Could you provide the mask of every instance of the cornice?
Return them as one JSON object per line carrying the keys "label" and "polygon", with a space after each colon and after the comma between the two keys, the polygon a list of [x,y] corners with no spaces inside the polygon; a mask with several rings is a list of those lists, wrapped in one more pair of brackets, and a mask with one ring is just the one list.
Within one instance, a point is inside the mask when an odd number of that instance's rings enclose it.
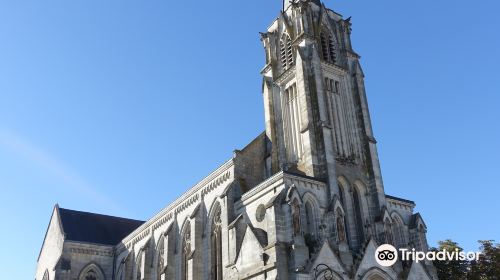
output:
{"label": "cornice", "polygon": [[110,245],[103,245],[83,242],[71,241],[66,241],[64,246],[66,250],[67,250],[71,253],[76,254],[81,254],[101,256],[112,257],[114,256],[114,247]]}
{"label": "cornice", "polygon": [[[213,190],[215,185],[217,186],[226,181],[231,177],[231,172],[227,170],[234,166],[234,159],[230,159],[194,186],[189,189],[182,195],[172,203],[167,206],[141,226],[123,239],[120,247],[124,246],[130,248],[132,245],[141,240],[152,231],[156,230],[157,228],[173,218],[178,213],[186,209],[186,208],[199,201],[203,194],[206,194]],[[207,191],[202,189],[207,188]]]}
{"label": "cornice", "polygon": [[241,201],[242,201],[246,200],[259,192],[264,189],[268,186],[273,184],[283,179],[284,172],[280,171],[274,175],[259,184],[246,193],[241,197]]}
{"label": "cornice", "polygon": [[88,248],[70,248],[69,251],[73,254],[81,254],[98,256],[111,257],[113,257],[113,250],[99,250]]}
{"label": "cornice", "polygon": [[337,73],[335,74],[347,75],[348,73],[349,72],[345,69],[336,65],[322,61],[321,66],[323,70],[323,71]]}
{"label": "cornice", "polygon": [[296,67],[295,63],[291,68],[288,69],[279,76],[275,81],[276,84],[280,85],[285,82],[289,80],[294,76],[296,68]]}
{"label": "cornice", "polygon": [[284,171],[280,171],[266,180],[259,184],[255,187],[243,195],[241,199],[242,202],[249,199],[263,190],[281,180],[289,179],[301,181],[303,182],[320,186],[326,186],[326,183],[322,181],[315,178],[306,176],[298,175]]}
{"label": "cornice", "polygon": [[261,75],[262,73],[262,75],[270,71],[272,67],[271,63],[267,63],[262,69],[260,72]]}
{"label": "cornice", "polygon": [[347,56],[351,58],[359,59],[362,57],[353,51],[347,50],[346,53],[347,51]]}

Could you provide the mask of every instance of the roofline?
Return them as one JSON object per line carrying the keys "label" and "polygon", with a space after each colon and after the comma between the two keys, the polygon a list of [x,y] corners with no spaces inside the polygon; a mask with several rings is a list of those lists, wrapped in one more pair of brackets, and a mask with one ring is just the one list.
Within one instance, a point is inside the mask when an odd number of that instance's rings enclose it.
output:
{"label": "roofline", "polygon": [[78,212],[78,213],[95,215],[102,216],[110,218],[121,219],[138,222],[140,222],[144,223],[145,221],[133,219],[116,216],[103,214],[91,212],[77,210],[65,208],[58,208],[60,209],[68,211]]}
{"label": "roofline", "polygon": [[154,224],[165,215],[172,211],[188,197],[193,195],[218,176],[224,171],[235,165],[234,164],[234,156],[225,162],[200,181],[190,188],[188,188],[185,192],[172,202],[158,212],[153,217],[149,219],[135,230],[128,235],[123,239],[122,238],[121,244],[125,245],[129,242],[140,233],[149,227]]}
{"label": "roofline", "polygon": [[54,214],[55,213],[57,212],[58,222],[60,229],[63,234],[65,240],[65,235],[60,218],[59,211],[59,207],[58,203],[56,203],[53,208],[53,210],[48,224],[46,230],[42,244],[41,248],[40,249],[39,254],[37,258],[37,262],[39,262],[40,257],[45,244],[48,233]]}
{"label": "roofline", "polygon": [[418,222],[416,221],[419,217],[420,219],[424,225],[427,230],[427,226],[420,212],[418,212],[412,215],[412,217],[414,217],[416,223]]}
{"label": "roofline", "polygon": [[385,194],[386,199],[390,199],[399,201],[405,203],[410,204],[414,206],[416,206],[416,203],[413,201],[397,197]]}
{"label": "roofline", "polygon": [[258,193],[269,186],[281,180],[283,180],[287,177],[292,177],[299,178],[303,180],[326,186],[327,183],[323,181],[313,177],[298,174],[287,171],[281,170],[252,188],[248,191],[243,194],[240,200],[242,203],[254,195]]}
{"label": "roofline", "polygon": [[68,244],[82,244],[95,246],[104,247],[111,247],[109,248],[114,249],[116,245],[117,244],[112,245],[108,244],[97,243],[93,242],[77,241],[75,240],[67,239],[65,243]]}
{"label": "roofline", "polygon": [[293,172],[287,171],[283,171],[283,173],[289,175],[302,178],[304,179],[311,180],[322,183],[327,184],[327,181],[322,179],[309,176]]}
{"label": "roofline", "polygon": [[266,135],[266,131],[264,129],[259,135],[255,137],[246,145],[241,149],[238,149],[234,150],[234,152],[239,153],[241,153],[245,151],[250,146],[254,143],[259,140],[259,138]]}

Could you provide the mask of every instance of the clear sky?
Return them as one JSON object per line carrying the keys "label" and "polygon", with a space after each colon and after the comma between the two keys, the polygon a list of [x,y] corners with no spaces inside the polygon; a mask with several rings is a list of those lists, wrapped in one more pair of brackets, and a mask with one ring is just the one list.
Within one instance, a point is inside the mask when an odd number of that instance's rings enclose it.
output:
{"label": "clear sky", "polygon": [[[243,147],[264,129],[260,71],[265,61],[259,35],[278,14],[281,7],[279,0],[228,1],[90,0],[56,1],[3,0],[0,5],[0,204],[2,250],[0,265],[16,271],[15,279],[33,279],[36,262],[53,206],[57,202],[62,207],[146,220],[233,155],[232,150]],[[339,1],[327,0],[326,5],[347,17],[352,16],[354,49],[361,55],[372,116],[387,194],[415,200],[429,228],[428,236],[430,245],[447,238],[454,239],[467,249],[476,249],[478,239],[500,239],[500,187],[499,183],[500,137],[499,113],[500,97],[500,37],[499,2],[495,0],[462,1],[452,0],[419,0]]]}

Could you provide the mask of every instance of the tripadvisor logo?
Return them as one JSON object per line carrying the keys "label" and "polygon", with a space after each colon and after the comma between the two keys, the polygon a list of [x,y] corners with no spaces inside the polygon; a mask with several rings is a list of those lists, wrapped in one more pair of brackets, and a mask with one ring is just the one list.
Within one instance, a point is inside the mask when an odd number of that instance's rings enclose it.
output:
{"label": "tripadvisor logo", "polygon": [[432,261],[438,260],[441,261],[449,260],[450,261],[466,261],[479,260],[480,252],[462,252],[457,249],[454,251],[450,251],[444,250],[436,252],[432,251],[427,252],[417,251],[414,249],[410,250],[405,248],[400,248],[398,254],[398,250],[393,246],[389,244],[385,244],[378,247],[375,252],[375,258],[378,264],[384,267],[388,267],[394,265],[400,257],[402,261],[414,261],[418,263],[425,260]]}
{"label": "tripadvisor logo", "polygon": [[397,251],[395,247],[389,244],[385,244],[378,247],[375,252],[375,258],[378,264],[382,266],[387,267],[394,265],[396,263],[398,259],[398,255]]}

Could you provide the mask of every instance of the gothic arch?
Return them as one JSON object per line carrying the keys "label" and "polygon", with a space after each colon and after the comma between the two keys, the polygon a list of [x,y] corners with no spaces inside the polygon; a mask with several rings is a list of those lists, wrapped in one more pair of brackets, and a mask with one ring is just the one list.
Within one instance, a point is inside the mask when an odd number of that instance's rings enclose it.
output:
{"label": "gothic arch", "polygon": [[293,48],[292,41],[290,35],[286,32],[285,32],[281,35],[279,45],[279,52],[278,56],[283,70],[286,70],[292,67],[294,64]]}
{"label": "gothic arch", "polygon": [[79,280],[104,280],[106,279],[102,270],[98,265],[94,263],[91,263],[83,268],[78,277]]}
{"label": "gothic arch", "polygon": [[165,235],[162,233],[159,238],[156,247],[154,261],[153,265],[154,267],[154,277],[153,279],[161,280],[161,276],[164,272],[163,270],[165,266],[164,253],[165,246],[164,245],[165,239]]}
{"label": "gothic arch", "polygon": [[337,177],[338,182],[339,182],[345,187],[347,187],[351,185],[351,184],[347,178],[345,176],[341,175]]}
{"label": "gothic arch", "polygon": [[355,227],[358,238],[357,237],[359,246],[363,243],[364,235],[364,231],[363,224],[364,226],[363,202],[361,194],[358,189],[355,185],[352,189],[352,195],[354,210]]}
{"label": "gothic arch", "polygon": [[[341,199],[343,213],[344,223],[343,223],[345,234],[346,242],[352,245],[354,233],[356,232],[356,222],[354,216],[354,201],[352,195],[352,189],[353,191],[352,185],[348,179],[345,176],[341,175],[337,177],[337,181],[339,185],[339,192],[343,197],[342,201]],[[337,235],[338,233],[338,226],[340,222],[338,220],[338,216],[336,212],[336,221]]]}
{"label": "gothic arch", "polygon": [[344,206],[343,206],[338,198],[335,198],[333,206],[333,208],[335,211],[340,210],[343,215],[345,215],[345,213]]}
{"label": "gothic arch", "polygon": [[319,204],[315,196],[311,192],[307,192],[302,196],[303,204],[303,210],[306,218],[306,222],[304,226],[305,226],[306,232],[316,237],[318,233],[319,219],[320,215],[319,210]]}
{"label": "gothic arch", "polygon": [[406,236],[406,228],[402,218],[401,217],[398,213],[394,212],[393,212],[391,216],[393,221],[392,226],[394,243],[398,248],[406,246],[408,242]]}
{"label": "gothic arch", "polygon": [[379,268],[373,268],[371,269],[365,273],[361,279],[362,280],[393,280],[393,278],[386,272]]}
{"label": "gothic arch", "polygon": [[221,205],[219,201],[215,201],[211,208],[207,225],[208,248],[209,248],[208,252],[209,256],[208,261],[210,272],[209,280],[222,280],[223,272],[222,241],[222,209]]}
{"label": "gothic arch", "polygon": [[279,19],[283,19],[282,20],[280,24],[280,28],[279,29],[283,32],[285,32],[293,36],[294,32],[293,24],[290,20],[286,13],[281,13],[281,16],[280,14]]}
{"label": "gothic arch", "polygon": [[362,213],[365,219],[369,218],[369,213],[368,208],[369,210],[369,204],[367,198],[368,193],[367,184],[366,184],[362,181],[358,179],[354,183],[352,188],[356,188],[360,196],[360,201],[362,209]]}
{"label": "gothic arch", "polygon": [[43,276],[42,280],[49,280],[49,273],[47,269],[46,269]]}
{"label": "gothic arch", "polygon": [[116,271],[116,276],[117,274],[116,280],[124,280],[126,279],[127,269],[127,263],[129,262],[133,255],[133,253],[131,250],[130,252],[126,252],[125,256],[121,258],[119,257],[123,255],[120,255],[117,259],[121,260],[117,266]]}
{"label": "gothic arch", "polygon": [[346,203],[347,197],[346,195],[350,192],[349,191],[350,185],[347,179],[342,176],[339,176],[337,180],[339,191],[339,199],[342,205],[342,207],[347,207]]}
{"label": "gothic arch", "polygon": [[334,20],[333,20],[329,17],[327,9],[323,7],[321,7],[321,14],[319,18],[316,26],[320,27],[322,28],[316,29],[319,31],[323,28],[327,28],[331,33],[335,35],[335,39],[338,43],[337,36],[338,38],[338,31]]}
{"label": "gothic arch", "polygon": [[305,225],[306,230],[307,234],[309,234],[316,237],[317,231],[316,229],[317,227],[316,211],[314,205],[309,201],[305,201],[307,202],[304,205],[304,210],[306,218]]}
{"label": "gothic arch", "polygon": [[392,220],[389,218],[387,216],[384,220],[384,224],[385,242],[388,244],[394,245],[393,231],[392,226]]}
{"label": "gothic arch", "polygon": [[222,202],[223,201],[219,198],[215,198],[210,207],[208,213],[208,218],[205,225],[205,234],[209,234],[211,231],[211,222],[217,212],[218,211],[222,211],[222,206],[221,208]]}
{"label": "gothic arch", "polygon": [[336,37],[334,32],[327,27],[326,25],[322,25],[319,34],[320,53],[323,60],[334,65],[337,61],[338,55],[338,45]]}
{"label": "gothic arch", "polygon": [[302,195],[302,199],[303,203],[309,202],[313,203],[315,207],[319,207],[319,203],[318,200],[314,194],[309,191],[307,191]]}
{"label": "gothic arch", "polygon": [[390,215],[390,216],[393,221],[397,219],[398,220],[404,225],[406,224],[404,223],[403,219],[400,214],[395,211],[391,211],[393,212]]}
{"label": "gothic arch", "polygon": [[381,211],[382,213],[381,218],[382,216],[381,220],[383,220],[383,221],[387,219],[391,222],[392,222],[392,220],[391,216],[388,211],[386,206],[383,206]]}

